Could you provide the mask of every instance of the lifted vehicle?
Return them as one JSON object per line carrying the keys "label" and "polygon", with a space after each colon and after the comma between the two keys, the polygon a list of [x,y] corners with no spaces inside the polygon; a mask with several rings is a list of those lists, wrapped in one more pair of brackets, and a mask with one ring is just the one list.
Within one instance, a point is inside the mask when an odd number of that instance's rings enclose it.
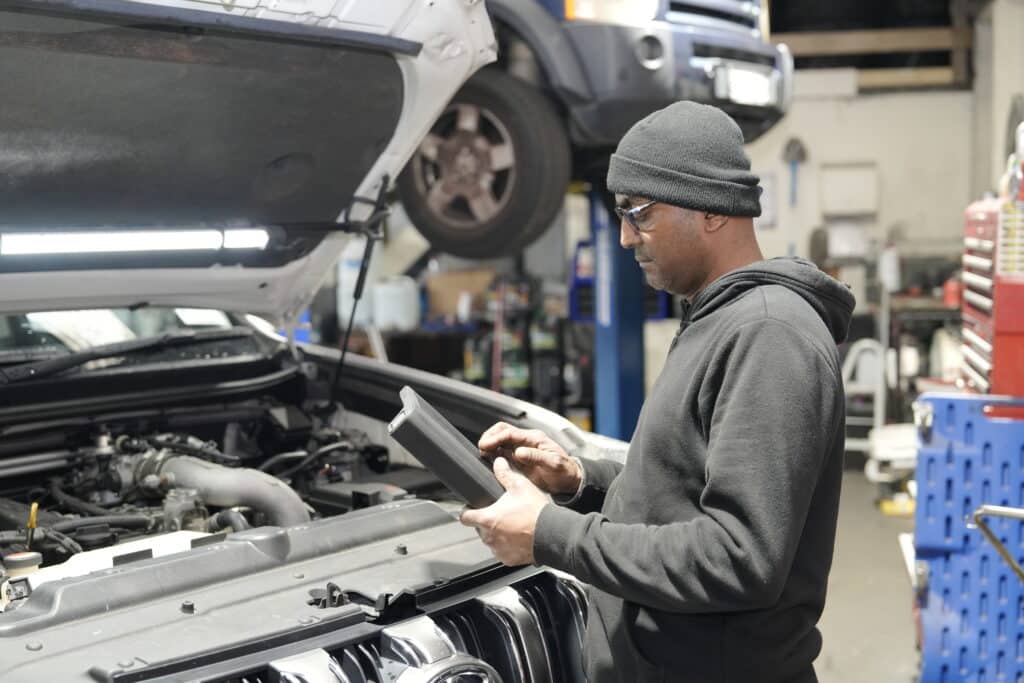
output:
{"label": "lifted vehicle", "polygon": [[762,0],[487,0],[499,45],[498,62],[475,75],[457,94],[433,126],[399,179],[400,199],[413,222],[435,249],[469,258],[516,254],[551,226],[571,179],[603,182],[605,159],[630,126],[651,112],[680,99],[718,105],[734,117],[750,142],[768,130],[783,116],[791,100],[793,60],[785,46],[774,47],[761,32]]}
{"label": "lifted vehicle", "polygon": [[403,406],[398,390],[409,384],[471,440],[497,419],[547,430],[569,449],[593,450],[609,443],[536,406],[441,377],[282,338],[273,329],[292,329],[353,232],[376,235],[388,186],[458,87],[494,55],[493,35],[481,4],[459,0],[329,3],[84,0],[13,0],[0,6],[0,78],[6,89],[0,114],[0,580],[0,679],[13,681],[424,682],[580,681],[579,648],[586,611],[586,595],[578,582],[540,567],[505,568],[456,516],[464,503],[388,435],[387,426]]}

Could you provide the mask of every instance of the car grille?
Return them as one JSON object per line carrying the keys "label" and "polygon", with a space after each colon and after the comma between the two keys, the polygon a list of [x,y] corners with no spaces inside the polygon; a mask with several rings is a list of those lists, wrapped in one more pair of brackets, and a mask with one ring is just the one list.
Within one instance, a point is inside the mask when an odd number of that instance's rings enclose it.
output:
{"label": "car grille", "polygon": [[771,66],[775,66],[775,56],[746,50],[694,42],[693,47],[693,56],[704,58],[716,58]]}
{"label": "car grille", "polygon": [[222,676],[201,679],[208,683],[298,683],[312,680],[345,683],[380,683],[409,680],[430,683],[585,683],[581,655],[587,605],[582,585],[570,578],[543,573],[518,583],[473,597],[450,608],[388,626],[369,639],[336,647],[318,648]]}
{"label": "car grille", "polygon": [[685,18],[677,15],[695,15],[722,20],[741,25],[746,28],[755,28],[759,25],[757,17],[748,13],[737,4],[735,11],[707,7],[700,4],[673,0],[669,4],[669,11],[668,20],[684,23]]}

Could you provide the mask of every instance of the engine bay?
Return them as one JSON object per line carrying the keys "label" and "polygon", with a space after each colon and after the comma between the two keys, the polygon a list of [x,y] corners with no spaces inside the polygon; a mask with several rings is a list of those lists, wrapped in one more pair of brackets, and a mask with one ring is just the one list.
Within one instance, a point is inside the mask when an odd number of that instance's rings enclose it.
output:
{"label": "engine bay", "polygon": [[[339,384],[336,359],[282,348],[266,355],[178,361],[131,368],[112,367],[51,377],[10,388],[0,402],[0,636],[8,644],[0,678],[15,680],[277,681],[300,665],[305,680],[342,666],[347,680],[379,682],[467,665],[514,682],[527,658],[537,672],[561,662],[576,662],[586,607],[582,591],[538,567],[506,568],[458,517],[465,493],[426,458],[420,438],[396,438],[392,429],[400,414],[410,415],[401,391],[412,385],[468,440],[497,420],[525,423],[522,405],[366,359],[352,358]],[[410,628],[418,641],[447,644],[434,661],[406,657],[390,645],[407,638]]]}
{"label": "engine bay", "polygon": [[[451,496],[437,479],[421,467],[393,465],[388,445],[375,441],[363,429],[331,426],[332,417],[306,412],[294,405],[262,399],[210,409],[137,416],[127,414],[99,424],[39,426],[0,445],[0,549],[7,575],[0,578],[0,611],[15,610],[38,583],[115,566],[125,557],[151,557],[187,549],[199,536],[226,535],[262,526],[291,526],[405,498],[447,499]],[[38,573],[30,582],[23,578]]]}

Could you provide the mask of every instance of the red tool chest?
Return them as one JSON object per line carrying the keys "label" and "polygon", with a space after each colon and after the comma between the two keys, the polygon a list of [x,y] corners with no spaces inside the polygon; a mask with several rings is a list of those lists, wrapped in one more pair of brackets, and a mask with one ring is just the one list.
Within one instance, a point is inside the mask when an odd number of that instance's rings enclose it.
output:
{"label": "red tool chest", "polygon": [[963,379],[969,389],[982,393],[1017,396],[1024,396],[1024,202],[995,199],[985,199],[971,204],[966,211],[963,262]]}

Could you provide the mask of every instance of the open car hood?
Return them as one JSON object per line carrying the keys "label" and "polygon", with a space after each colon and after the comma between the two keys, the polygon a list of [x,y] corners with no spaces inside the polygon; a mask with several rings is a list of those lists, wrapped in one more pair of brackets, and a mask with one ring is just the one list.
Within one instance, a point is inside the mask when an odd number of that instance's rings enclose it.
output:
{"label": "open car hood", "polygon": [[347,240],[346,227],[370,217],[385,180],[396,176],[453,94],[477,69],[496,58],[493,33],[482,2],[475,0],[353,0],[342,3],[318,0],[159,0],[6,0],[0,4],[0,76],[5,98],[0,111],[0,310],[8,312],[131,306],[144,304],[215,308],[266,315],[288,326],[310,302]]}

